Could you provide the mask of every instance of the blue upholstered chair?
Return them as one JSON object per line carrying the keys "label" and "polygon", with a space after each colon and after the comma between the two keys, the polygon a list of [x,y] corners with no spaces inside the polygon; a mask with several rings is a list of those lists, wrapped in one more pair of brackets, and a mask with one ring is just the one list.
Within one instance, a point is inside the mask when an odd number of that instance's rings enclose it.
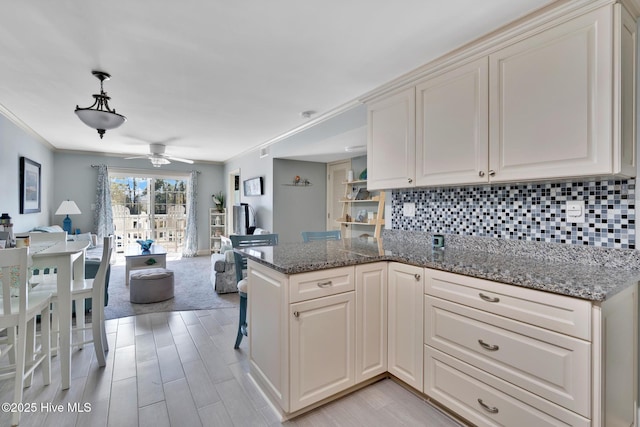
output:
{"label": "blue upholstered chair", "polygon": [[329,231],[304,231],[300,234],[302,234],[303,242],[307,243],[307,242],[319,240],[341,240],[341,230],[331,230]]}
{"label": "blue upholstered chair", "polygon": [[[247,258],[236,252],[234,253],[235,261],[235,267],[238,291],[240,298],[240,308],[238,332],[234,348],[238,349],[243,337],[247,335],[247,321],[246,323],[248,282],[243,273],[246,269],[247,265]],[[278,244],[278,234],[262,234],[258,235],[230,235],[233,248],[241,248],[261,246],[273,246]]]}

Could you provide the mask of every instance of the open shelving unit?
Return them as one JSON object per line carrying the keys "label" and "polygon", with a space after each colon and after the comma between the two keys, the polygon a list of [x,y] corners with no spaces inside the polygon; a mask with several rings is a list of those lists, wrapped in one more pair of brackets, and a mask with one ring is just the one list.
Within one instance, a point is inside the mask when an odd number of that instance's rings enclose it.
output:
{"label": "open shelving unit", "polygon": [[221,246],[221,236],[226,236],[226,210],[220,211],[214,208],[210,208],[210,249],[211,253],[219,253]]}
{"label": "open shelving unit", "polygon": [[[354,226],[363,226],[374,227],[373,236],[379,239],[384,222],[384,215],[385,193],[382,191],[376,194],[371,194],[365,199],[356,199],[357,191],[363,188],[366,189],[367,180],[344,181],[345,191],[344,196],[340,201],[342,204],[342,214],[340,218],[335,221],[341,225],[341,232],[343,237],[352,237],[352,230]],[[357,218],[358,212],[366,209],[367,213],[370,212],[369,208],[375,206],[376,211],[373,211],[373,218],[369,218],[366,214],[364,218]]]}

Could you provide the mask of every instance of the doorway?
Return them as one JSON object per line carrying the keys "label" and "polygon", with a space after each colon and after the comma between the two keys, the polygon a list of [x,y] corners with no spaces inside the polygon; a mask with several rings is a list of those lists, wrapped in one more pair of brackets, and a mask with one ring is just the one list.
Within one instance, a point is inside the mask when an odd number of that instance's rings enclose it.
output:
{"label": "doorway", "polygon": [[128,246],[137,245],[136,241],[150,239],[167,250],[169,256],[180,257],[184,245],[186,226],[187,189],[189,181],[189,175],[151,175],[143,171],[112,171],[110,175],[111,200],[117,252],[124,252]]}

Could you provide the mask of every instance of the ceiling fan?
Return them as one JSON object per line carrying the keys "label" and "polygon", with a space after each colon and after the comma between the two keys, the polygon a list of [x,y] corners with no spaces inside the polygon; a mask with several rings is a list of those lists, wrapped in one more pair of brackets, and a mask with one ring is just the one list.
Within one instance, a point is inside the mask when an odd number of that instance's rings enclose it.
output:
{"label": "ceiling fan", "polygon": [[166,147],[164,144],[154,143],[149,144],[150,152],[149,154],[142,156],[129,157],[125,158],[126,160],[135,159],[142,159],[146,158],[149,159],[154,167],[161,167],[162,165],[171,164],[170,160],[191,164],[195,162],[192,160],[186,159],[172,156],[165,153]]}

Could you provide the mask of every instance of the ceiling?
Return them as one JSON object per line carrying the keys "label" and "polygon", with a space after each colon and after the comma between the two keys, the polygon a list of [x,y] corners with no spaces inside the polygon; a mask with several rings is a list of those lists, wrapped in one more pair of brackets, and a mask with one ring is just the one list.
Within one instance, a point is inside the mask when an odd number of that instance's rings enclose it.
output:
{"label": "ceiling", "polygon": [[[34,0],[14,2],[0,14],[0,111],[27,126],[57,149],[128,155],[148,153],[148,143],[167,143],[167,154],[204,161],[223,162],[239,154],[275,140],[315,119],[352,104],[359,96],[525,14],[554,0],[395,0],[333,0],[317,1],[285,0],[210,0],[156,1]],[[129,120],[118,129],[108,130],[103,140],[72,113],[76,106],[87,107],[93,103],[92,94],[99,93],[99,83],[90,70],[104,70],[113,76],[104,84],[113,108]],[[317,112],[308,119],[299,114],[309,110]],[[336,144],[345,144],[344,139],[336,138]]]}

